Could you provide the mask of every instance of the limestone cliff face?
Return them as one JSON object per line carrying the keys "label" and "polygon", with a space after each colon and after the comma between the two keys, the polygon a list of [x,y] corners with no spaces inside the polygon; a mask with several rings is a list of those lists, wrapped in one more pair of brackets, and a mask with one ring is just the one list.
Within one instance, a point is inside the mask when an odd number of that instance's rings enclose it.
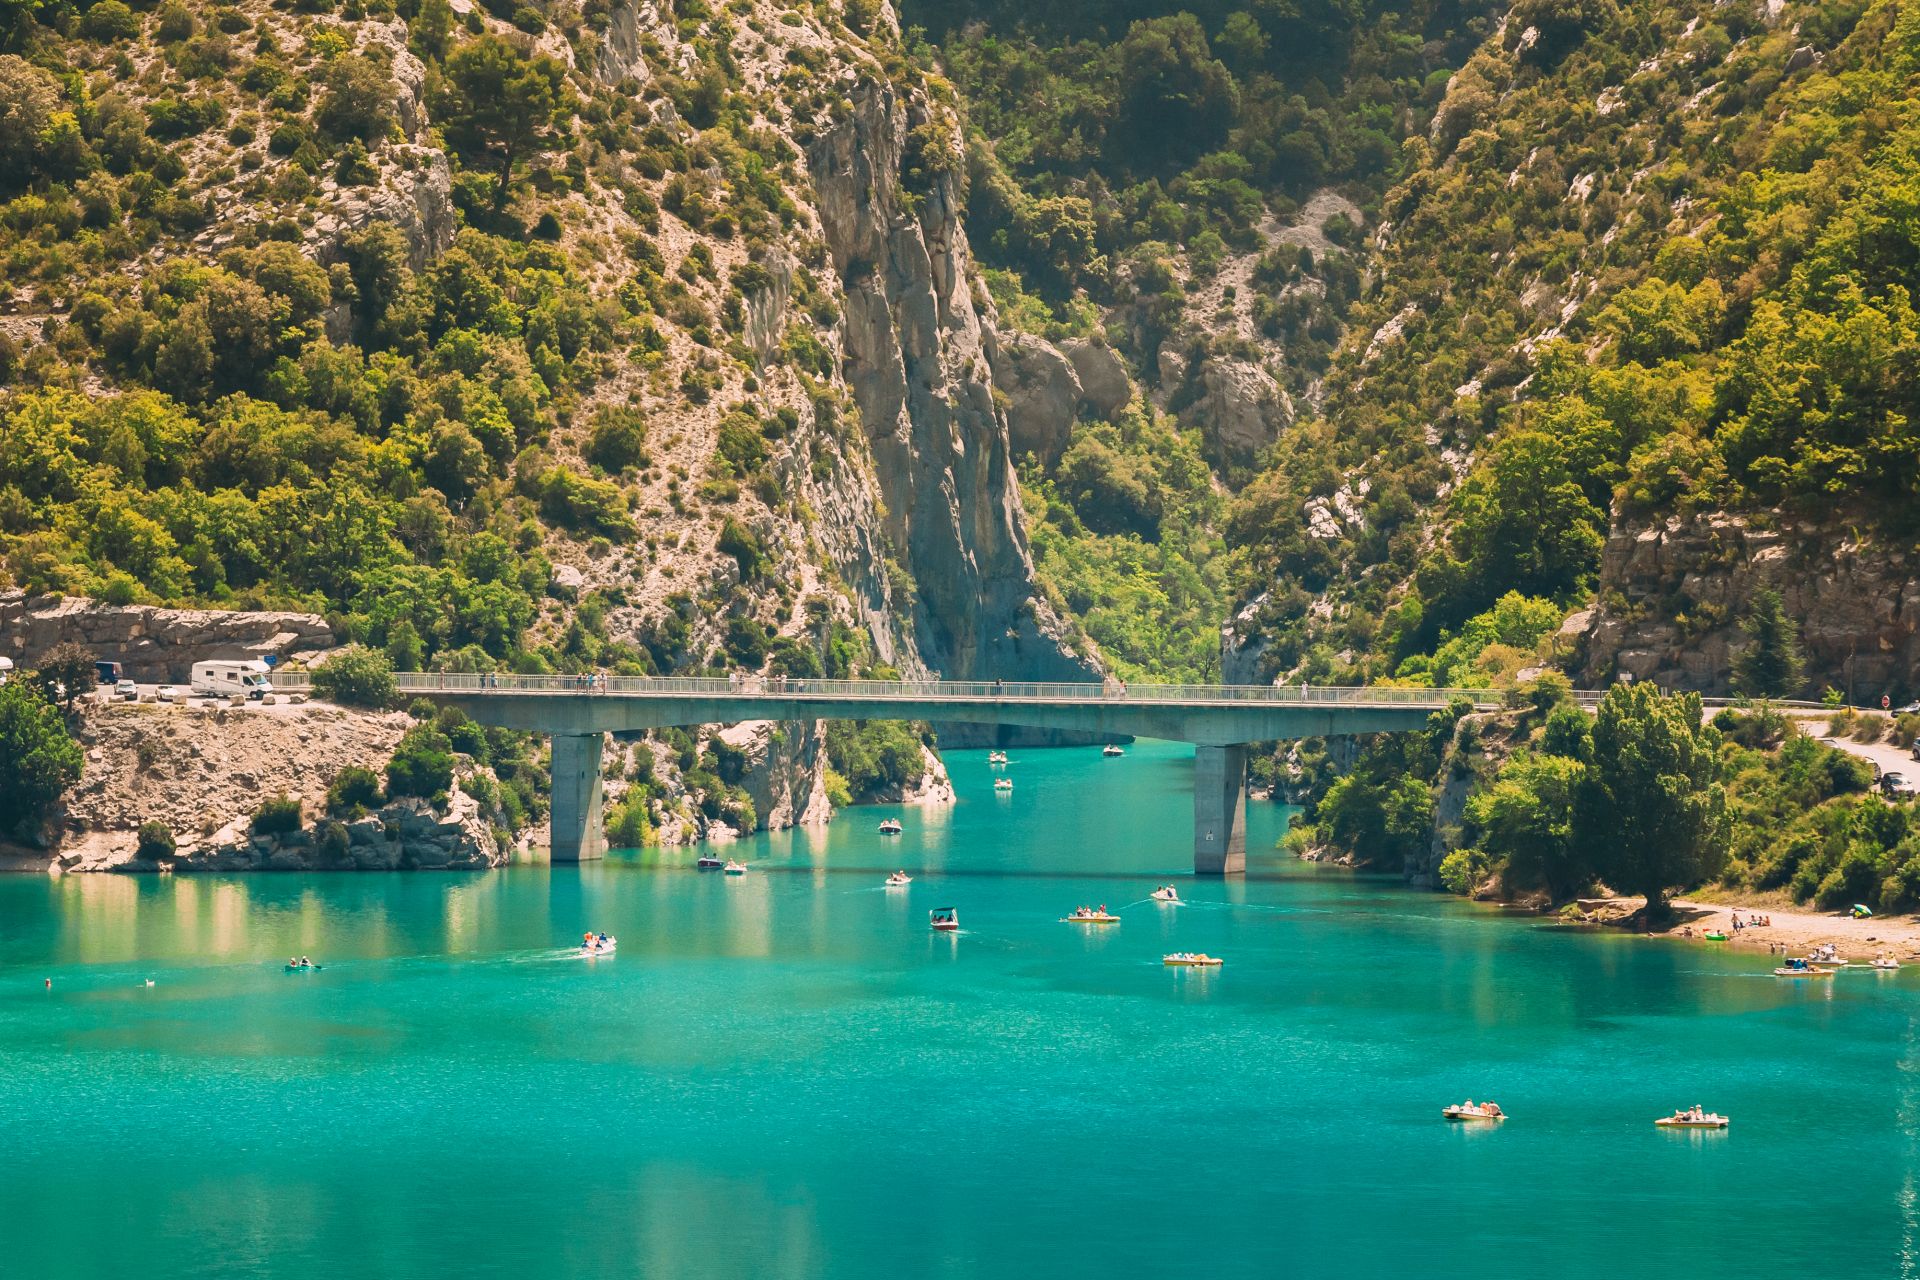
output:
{"label": "limestone cliff face", "polygon": [[1738,624],[1757,590],[1778,590],[1788,614],[1799,622],[1810,694],[1830,685],[1869,702],[1886,692],[1901,700],[1920,684],[1920,553],[1910,544],[1862,532],[1839,520],[1816,522],[1772,512],[1757,516],[1716,514],[1616,521],[1604,549],[1597,606],[1570,619],[1566,631],[1579,642],[1577,682],[1595,687],[1625,675],[1667,687],[1716,694],[1729,692],[1732,659],[1746,641]]}
{"label": "limestone cliff face", "polygon": [[903,100],[889,83],[858,88],[846,118],[816,141],[808,153],[823,233],[845,295],[844,375],[858,405],[886,509],[885,528],[915,586],[911,633],[921,664],[950,678],[1093,679],[1094,664],[1070,648],[1068,629],[1037,596],[1011,461],[1007,422],[993,397],[990,332],[973,302],[971,263],[954,178],[941,178],[910,213],[900,191],[901,153],[907,130],[925,122],[925,109]]}

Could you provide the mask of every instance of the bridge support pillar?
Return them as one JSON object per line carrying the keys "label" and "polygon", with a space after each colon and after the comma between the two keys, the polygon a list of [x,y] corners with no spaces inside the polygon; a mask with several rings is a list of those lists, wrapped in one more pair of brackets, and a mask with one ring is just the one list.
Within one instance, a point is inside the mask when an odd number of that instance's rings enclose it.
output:
{"label": "bridge support pillar", "polygon": [[598,860],[605,855],[606,845],[602,815],[602,784],[601,767],[604,736],[599,733],[557,735],[552,736],[552,775],[550,861],[555,864]]}
{"label": "bridge support pillar", "polygon": [[1237,875],[1245,872],[1245,786],[1246,746],[1201,746],[1196,747],[1194,778],[1194,870],[1196,875]]}

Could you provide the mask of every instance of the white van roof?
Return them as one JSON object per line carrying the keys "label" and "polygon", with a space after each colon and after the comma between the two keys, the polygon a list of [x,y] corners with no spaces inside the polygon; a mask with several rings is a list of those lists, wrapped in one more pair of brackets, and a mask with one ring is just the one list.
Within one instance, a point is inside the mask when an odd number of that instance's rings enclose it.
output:
{"label": "white van roof", "polygon": [[0,671],[8,671],[14,669],[14,663],[11,658],[0,656]]}

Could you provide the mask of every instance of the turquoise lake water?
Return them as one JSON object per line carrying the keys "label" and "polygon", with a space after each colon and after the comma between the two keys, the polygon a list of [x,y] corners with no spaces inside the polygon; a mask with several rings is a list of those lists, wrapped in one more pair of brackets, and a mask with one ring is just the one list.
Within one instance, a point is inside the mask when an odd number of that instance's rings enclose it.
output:
{"label": "turquoise lake water", "polygon": [[[1920,1269],[1920,969],[1807,984],[1772,979],[1765,958],[1579,932],[1284,859],[1272,849],[1284,811],[1254,804],[1245,881],[1190,880],[1190,749],[1142,742],[1116,761],[1090,750],[1013,752],[1014,793],[995,795],[983,752],[948,753],[961,802],[950,810],[852,810],[828,828],[739,843],[747,877],[695,873],[689,851],[630,853],[581,869],[524,866],[487,874],[0,878],[0,1277],[522,1277],[1655,1276],[1730,1269],[1761,1276],[1908,1276]],[[1735,1117],[1726,1134],[1664,1134],[1651,1119],[1696,1100]],[[1496,1098],[1514,1117],[1497,1131],[1445,1125],[1439,1108],[1467,1096]],[[586,962],[560,951],[589,926],[619,935],[618,955]],[[1077,903],[1105,903],[1124,923],[1094,932],[1057,922]],[[1227,960],[1212,974],[1162,968],[1169,949],[1206,950]],[[931,935],[928,908],[957,906],[963,934]],[[1143,902],[1155,882],[1176,876],[1187,907]],[[295,951],[326,963],[313,975],[281,971]],[[917,877],[905,892],[879,888],[896,865]],[[873,831],[890,812],[908,826],[898,839]]]}

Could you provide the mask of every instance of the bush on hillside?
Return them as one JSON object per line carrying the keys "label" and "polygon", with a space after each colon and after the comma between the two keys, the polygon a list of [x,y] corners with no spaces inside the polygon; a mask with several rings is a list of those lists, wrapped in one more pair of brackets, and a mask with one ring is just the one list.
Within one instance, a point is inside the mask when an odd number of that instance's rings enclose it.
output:
{"label": "bush on hillside", "polygon": [[381,651],[358,645],[350,645],[333,653],[312,673],[313,688],[318,695],[343,705],[382,709],[392,706],[397,694],[391,658]]}
{"label": "bush on hillside", "polygon": [[176,839],[171,829],[165,822],[154,820],[142,824],[138,830],[136,856],[141,859],[154,862],[171,861],[176,851]]}
{"label": "bush on hillside", "polygon": [[304,818],[302,800],[283,793],[268,797],[255,811],[251,823],[252,831],[257,835],[285,834],[301,829]]}

